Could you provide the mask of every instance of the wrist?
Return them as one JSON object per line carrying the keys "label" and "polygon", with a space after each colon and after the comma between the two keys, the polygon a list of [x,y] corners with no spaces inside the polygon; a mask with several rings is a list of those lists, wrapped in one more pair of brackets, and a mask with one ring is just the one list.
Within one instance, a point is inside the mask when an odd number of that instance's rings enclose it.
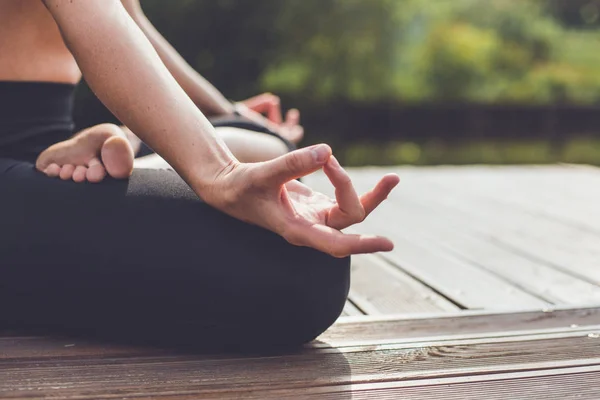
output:
{"label": "wrist", "polygon": [[199,163],[191,172],[189,179],[186,180],[195,193],[204,201],[212,205],[214,201],[213,200],[220,190],[217,186],[220,181],[241,163],[233,156],[229,157],[224,155],[216,158],[213,163]]}

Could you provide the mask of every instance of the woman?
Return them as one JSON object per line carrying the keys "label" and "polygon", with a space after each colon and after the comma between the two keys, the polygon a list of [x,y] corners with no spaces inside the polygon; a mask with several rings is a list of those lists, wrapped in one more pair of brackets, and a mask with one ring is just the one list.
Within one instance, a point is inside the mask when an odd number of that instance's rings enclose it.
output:
{"label": "woman", "polygon": [[[382,237],[343,234],[340,230],[363,220],[398,183],[397,175],[384,176],[373,190],[360,197],[326,144],[311,146],[260,163],[243,163],[235,157],[159,57],[153,46],[118,0],[5,0],[0,3],[0,211],[2,250],[0,254],[0,317],[5,324],[56,329],[180,345],[204,343],[213,348],[237,348],[298,345],[316,337],[339,317],[349,287],[349,255],[392,250],[392,242]],[[84,132],[71,140],[71,94],[82,73],[92,90],[116,116],[174,169],[132,169],[134,149],[122,130],[113,128]],[[322,168],[336,189],[336,201],[313,191],[295,180]],[[108,172],[113,178],[94,185],[82,181],[100,182]]]}

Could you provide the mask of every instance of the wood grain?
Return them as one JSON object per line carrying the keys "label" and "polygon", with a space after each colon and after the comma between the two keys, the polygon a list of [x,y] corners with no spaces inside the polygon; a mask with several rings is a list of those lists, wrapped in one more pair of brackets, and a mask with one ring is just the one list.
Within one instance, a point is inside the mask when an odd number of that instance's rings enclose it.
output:
{"label": "wood grain", "polygon": [[[558,308],[553,310],[492,313],[472,311],[453,313],[375,317],[352,317],[342,318],[314,342],[306,346],[312,348],[341,348],[360,344],[385,343],[392,343],[404,340],[413,340],[444,336],[478,335],[483,336],[503,330],[509,332],[600,325],[600,307],[588,308]],[[170,354],[167,350],[122,346],[114,344],[94,342],[71,338],[43,337],[21,337],[12,332],[11,336],[0,336],[0,361],[9,362],[13,360],[53,360],[85,358],[152,357]]]}
{"label": "wood grain", "polygon": [[352,269],[350,297],[356,305],[368,315],[396,314],[413,312],[418,313],[448,311],[455,311],[460,308],[432,290],[388,263],[381,257],[374,255],[359,255],[352,258]]}
{"label": "wood grain", "polygon": [[[488,238],[499,232],[488,218],[473,218],[478,215],[467,203],[454,207],[445,207],[439,203],[434,206],[427,206],[405,199],[396,203],[396,215],[403,221],[419,228],[414,228],[413,233],[430,242],[432,251],[445,252],[490,272],[512,283],[516,287],[554,304],[586,304],[600,302],[600,286],[591,283],[587,280],[578,277],[501,246]],[[391,196],[390,202],[396,202],[395,197]],[[458,207],[463,207],[462,212],[458,211]]]}
{"label": "wood grain", "polygon": [[587,336],[596,330],[579,329],[576,333],[568,330],[551,333],[542,331],[520,335],[463,340],[452,338],[424,343],[406,343],[393,345],[348,347],[341,351],[334,349],[316,349],[285,356],[238,358],[205,358],[189,356],[116,358],[110,359],[69,359],[58,362],[51,360],[0,362],[0,397],[24,398],[41,396],[95,398],[183,394],[227,393],[260,390],[288,389],[405,380],[462,377],[484,374],[528,371],[533,370],[591,366],[600,366],[600,338]]}
{"label": "wood grain", "polygon": [[[466,312],[416,316],[412,315],[379,317],[345,318],[341,319],[322,335],[317,340],[328,343],[332,346],[342,346],[368,342],[384,342],[397,339],[420,338],[448,335],[459,335],[480,333],[485,334],[498,331],[517,331],[543,329],[550,329],[591,325],[600,325],[600,307],[591,307],[587,308],[562,308],[513,312]],[[320,345],[315,342],[314,346]]]}
{"label": "wood grain", "polygon": [[[559,172],[549,168],[529,168],[511,169],[484,168],[446,169],[431,171],[413,171],[407,172],[422,184],[413,186],[415,198],[429,198],[428,202],[447,211],[455,210],[461,213],[464,222],[477,224],[480,234],[522,255],[542,262],[549,266],[588,280],[596,284],[600,283],[600,274],[597,266],[600,259],[600,250],[597,245],[600,238],[596,231],[600,231],[600,214],[594,205],[583,206],[579,199],[584,196],[597,205],[600,197],[597,192],[595,180],[581,180],[578,173],[562,177],[553,175]],[[544,179],[553,179],[554,185],[553,190],[544,196],[539,195]],[[564,221],[574,213],[581,214],[577,220],[585,220],[585,226]],[[578,195],[571,183],[565,188],[565,182],[576,181],[580,191],[586,191]],[[561,206],[548,206],[555,203],[561,198]],[[445,193],[435,197],[433,193]]]}
{"label": "wood grain", "polygon": [[358,308],[357,308],[355,304],[349,299],[345,304],[342,313],[342,317],[353,316],[359,316],[366,315]]}
{"label": "wood grain", "polygon": [[[363,233],[378,234],[387,236],[394,241],[395,246],[394,251],[381,255],[403,271],[464,308],[477,309],[533,308],[546,306],[548,302],[516,287],[505,279],[451,255],[432,251],[430,242],[414,234],[417,228],[399,219],[393,203],[386,202],[357,227],[352,230]],[[323,176],[317,175],[311,178],[311,185],[325,192],[331,190]],[[371,186],[374,175],[380,176],[381,172],[360,171],[368,176],[367,180]]]}
{"label": "wood grain", "polygon": [[[393,400],[397,399],[432,400],[444,399],[457,400],[478,400],[482,399],[499,400],[515,399],[552,400],[572,399],[595,400],[600,397],[600,366],[585,367],[486,375],[477,375],[467,380],[463,378],[450,378],[364,384],[339,385],[301,390],[295,390],[292,395],[289,391],[264,391],[240,394],[238,399],[338,399]],[[186,395],[168,398],[181,400],[193,398]],[[214,399],[222,398],[209,396]]]}
{"label": "wood grain", "polygon": [[[560,166],[539,167],[470,167],[396,168],[402,179],[401,184],[385,205],[356,230],[362,232],[387,234],[398,243],[399,249],[388,256],[392,262],[451,299],[469,308],[504,308],[510,305],[510,299],[518,297],[524,292],[539,300],[555,304],[591,304],[600,301],[600,249],[597,245],[599,238],[589,227],[600,229],[599,212],[596,205],[600,199],[600,189],[596,189],[600,176],[595,168],[576,168]],[[495,283],[483,275],[464,273],[465,267],[456,264],[464,263],[493,275],[503,281],[493,295],[497,300],[496,306],[488,304],[475,289],[460,288],[460,283],[470,280],[475,288],[483,285],[488,288]],[[368,190],[377,177],[392,170],[386,168],[350,170],[354,181],[360,191]],[[412,269],[411,262],[418,266],[419,246],[425,243],[432,254],[425,254],[421,249],[421,263],[436,263],[457,274],[455,283],[442,270],[437,278],[431,272]],[[563,220],[583,211],[588,228]],[[322,189],[327,189],[326,183],[317,174],[313,181]],[[531,299],[525,299],[521,307],[527,307]],[[454,261],[443,261],[449,257]]]}

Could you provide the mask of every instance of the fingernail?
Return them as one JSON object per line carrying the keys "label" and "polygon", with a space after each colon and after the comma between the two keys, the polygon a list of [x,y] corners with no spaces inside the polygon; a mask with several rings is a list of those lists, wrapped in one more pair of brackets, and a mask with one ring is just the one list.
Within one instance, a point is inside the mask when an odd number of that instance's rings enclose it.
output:
{"label": "fingernail", "polygon": [[315,161],[320,164],[325,163],[329,157],[329,150],[327,146],[323,145],[317,145],[317,146],[312,147],[311,152]]}

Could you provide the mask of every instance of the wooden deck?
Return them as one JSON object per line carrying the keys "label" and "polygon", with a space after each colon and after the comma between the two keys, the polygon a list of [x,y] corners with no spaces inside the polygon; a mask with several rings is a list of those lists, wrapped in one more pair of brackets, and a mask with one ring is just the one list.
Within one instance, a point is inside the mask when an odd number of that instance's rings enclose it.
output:
{"label": "wooden deck", "polygon": [[[265,356],[203,356],[47,337],[0,336],[0,398],[113,399],[272,399],[304,398],[343,399],[600,399],[600,169],[578,166],[553,166],[545,167],[484,167],[394,168],[403,181],[387,202],[355,231],[383,234],[392,238],[397,246],[392,253],[354,257],[351,293],[343,317],[316,341],[297,353]],[[360,191],[370,188],[375,178],[392,169],[360,169],[350,171]],[[323,175],[313,175],[307,182],[324,191],[330,191]]]}
{"label": "wooden deck", "polygon": [[[452,311],[460,309],[499,310],[547,307],[551,305],[600,304],[600,169],[580,166],[512,167],[483,167],[398,168],[394,169],[362,169],[352,171],[352,176],[359,191],[367,190],[379,176],[391,171],[398,172],[403,181],[385,204],[355,230],[360,232],[383,234],[394,240],[396,247],[392,253],[354,257],[352,290],[346,311],[348,315],[371,315]],[[312,185],[324,191],[331,191],[324,177],[316,174],[311,180]]]}

